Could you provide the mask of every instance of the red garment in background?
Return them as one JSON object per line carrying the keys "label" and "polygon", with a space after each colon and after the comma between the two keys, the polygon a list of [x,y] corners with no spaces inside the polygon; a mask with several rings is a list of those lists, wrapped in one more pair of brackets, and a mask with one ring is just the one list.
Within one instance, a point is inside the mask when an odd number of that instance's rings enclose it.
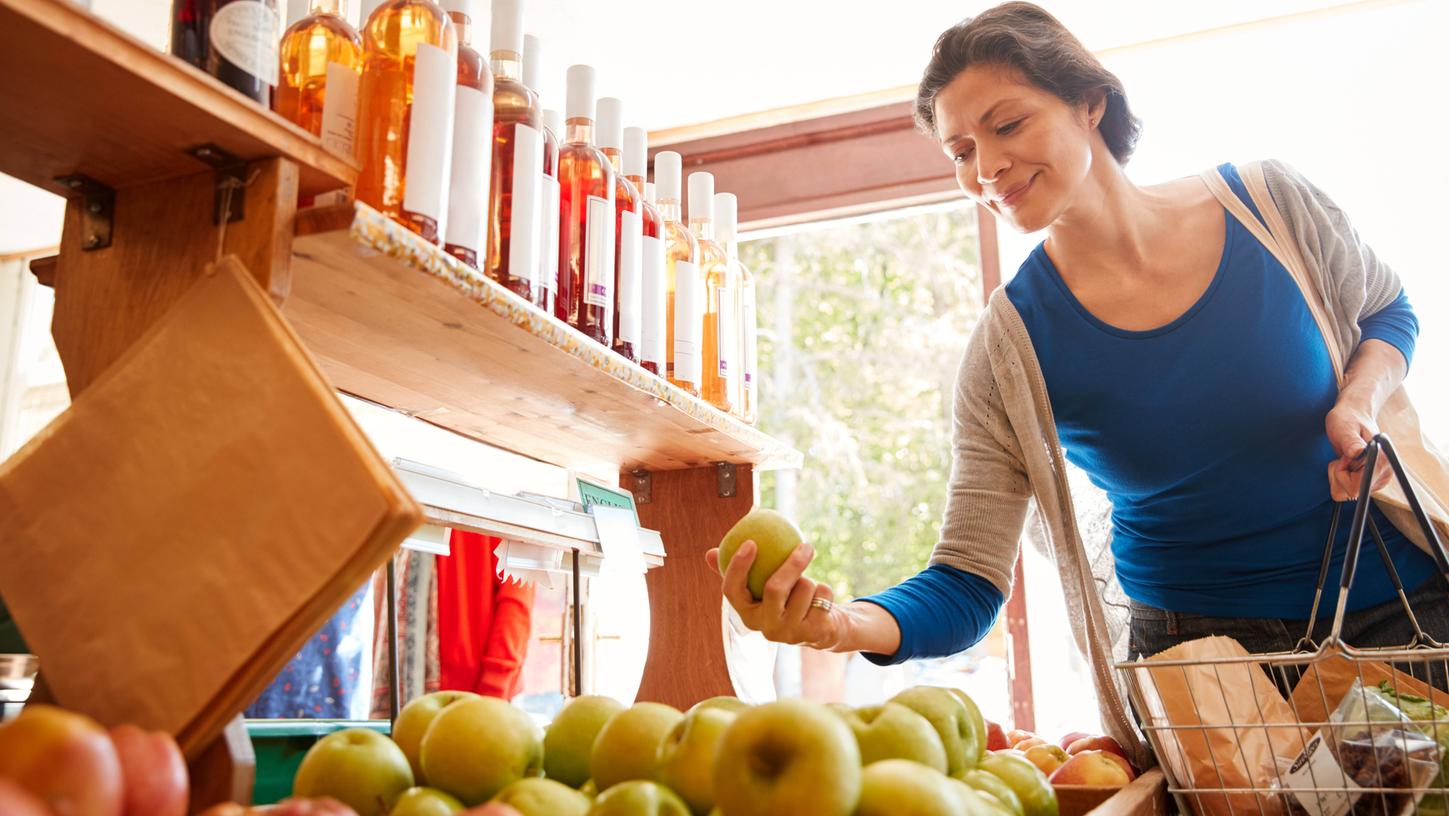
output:
{"label": "red garment in background", "polygon": [[534,585],[499,578],[494,552],[501,539],[476,533],[452,530],[450,540],[452,556],[437,558],[440,689],[463,690],[509,700],[519,693],[524,662],[530,637]]}

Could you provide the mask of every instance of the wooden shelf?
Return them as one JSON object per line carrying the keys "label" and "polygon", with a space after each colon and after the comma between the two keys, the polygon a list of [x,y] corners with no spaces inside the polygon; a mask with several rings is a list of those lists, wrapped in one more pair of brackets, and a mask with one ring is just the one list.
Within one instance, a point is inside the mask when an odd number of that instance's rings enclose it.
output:
{"label": "wooden shelf", "polygon": [[245,161],[281,155],[299,164],[301,192],[314,193],[349,186],[356,178],[354,163],[323,149],[319,140],[201,72],[125,34],[74,3],[63,0],[0,0],[0,134],[0,171],[59,194],[69,191],[54,178],[79,173],[114,189],[200,173],[210,168],[185,151],[210,143]]}
{"label": "wooden shelf", "polygon": [[681,469],[723,462],[754,465],[758,469],[799,467],[802,456],[794,449],[690,396],[544,313],[363,204],[300,212],[294,240],[291,291],[282,309],[334,384],[340,390],[502,448],[546,462],[589,472]]}

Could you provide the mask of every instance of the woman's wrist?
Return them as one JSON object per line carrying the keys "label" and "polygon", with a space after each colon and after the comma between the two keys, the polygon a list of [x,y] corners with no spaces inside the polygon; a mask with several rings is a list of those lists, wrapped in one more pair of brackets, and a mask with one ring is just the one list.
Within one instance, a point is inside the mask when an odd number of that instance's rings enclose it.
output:
{"label": "woman's wrist", "polygon": [[835,607],[841,613],[839,637],[836,642],[828,647],[831,652],[864,652],[889,655],[899,650],[901,637],[899,626],[894,617],[884,608],[868,601],[855,601]]}

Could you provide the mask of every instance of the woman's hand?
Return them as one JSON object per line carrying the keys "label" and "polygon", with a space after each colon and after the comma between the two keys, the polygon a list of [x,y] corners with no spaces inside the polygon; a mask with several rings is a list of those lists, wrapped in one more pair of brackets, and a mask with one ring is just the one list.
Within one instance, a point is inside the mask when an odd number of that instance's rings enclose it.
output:
{"label": "woman's hand", "polygon": [[[1328,465],[1328,478],[1333,501],[1357,500],[1362,483],[1364,461],[1358,458],[1378,431],[1372,407],[1366,399],[1357,397],[1347,389],[1341,393],[1334,407],[1328,414],[1325,422],[1327,435],[1339,457]],[[1373,480],[1372,491],[1376,491],[1388,484],[1393,474],[1385,456],[1379,456]]]}
{"label": "woman's hand", "polygon": [[[843,641],[848,616],[845,608],[833,606],[833,592],[829,585],[813,581],[802,574],[814,556],[814,548],[805,543],[800,544],[765,583],[763,599],[755,600],[747,585],[747,574],[755,559],[757,549],[754,541],[746,541],[739,547],[723,574],[723,593],[749,629],[761,632],[768,640],[780,643],[799,644],[826,650],[837,648]],[[711,549],[706,554],[706,562],[719,572],[719,549]],[[817,599],[829,602],[824,609],[811,604]]]}

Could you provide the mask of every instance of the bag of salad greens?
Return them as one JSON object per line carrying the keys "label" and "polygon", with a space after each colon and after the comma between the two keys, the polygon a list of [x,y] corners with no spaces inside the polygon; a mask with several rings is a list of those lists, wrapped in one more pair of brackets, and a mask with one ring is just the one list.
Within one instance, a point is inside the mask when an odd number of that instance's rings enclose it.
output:
{"label": "bag of salad greens", "polygon": [[1422,729],[1439,744],[1441,752],[1441,768],[1429,784],[1430,790],[1418,804],[1418,813],[1422,816],[1444,816],[1449,810],[1449,792],[1446,788],[1446,771],[1449,771],[1449,709],[1430,700],[1396,688],[1390,681],[1384,680],[1377,686],[1380,693],[1410,719],[1422,725]]}

